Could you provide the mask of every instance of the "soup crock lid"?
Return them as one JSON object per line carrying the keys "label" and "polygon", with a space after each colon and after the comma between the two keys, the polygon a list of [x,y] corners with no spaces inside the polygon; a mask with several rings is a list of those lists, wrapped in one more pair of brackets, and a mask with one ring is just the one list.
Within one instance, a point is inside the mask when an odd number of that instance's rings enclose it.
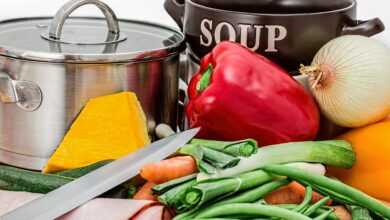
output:
{"label": "soup crock lid", "polygon": [[[183,46],[184,38],[183,34],[176,30],[162,25],[140,21],[119,19],[118,20],[112,10],[105,4],[97,0],[72,0],[63,6],[59,11],[54,18],[45,17],[25,18],[8,20],[0,22],[0,55],[21,59],[47,62],[72,63],[90,63],[135,62],[159,59],[175,54],[179,53]],[[80,17],[68,17],[74,10],[83,5],[92,3],[100,8],[106,18]]]}
{"label": "soup crock lid", "polygon": [[225,10],[244,12],[257,13],[274,13],[278,14],[283,13],[313,13],[343,9],[348,7],[355,3],[355,0],[257,0],[259,1],[253,0],[190,0],[196,3],[205,6]]}

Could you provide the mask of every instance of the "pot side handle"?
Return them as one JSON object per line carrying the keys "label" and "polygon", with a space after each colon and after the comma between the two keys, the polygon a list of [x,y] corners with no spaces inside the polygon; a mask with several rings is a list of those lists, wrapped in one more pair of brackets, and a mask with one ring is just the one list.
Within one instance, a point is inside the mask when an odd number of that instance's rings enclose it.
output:
{"label": "pot side handle", "polygon": [[14,80],[7,74],[3,72],[0,72],[0,101],[6,104],[13,103],[23,110],[28,111],[34,111],[38,109],[41,105],[43,97],[41,90],[35,83],[29,81],[19,80]]}
{"label": "pot side handle", "polygon": [[183,20],[185,7],[185,3],[178,2],[180,1],[178,0],[166,0],[164,4],[164,7],[169,15],[172,17],[179,27],[183,30]]}
{"label": "pot side handle", "polygon": [[351,22],[354,24],[350,25],[345,25],[342,30],[342,35],[361,35],[369,37],[375,35],[384,31],[385,30],[385,26],[383,22],[378,18],[375,18],[370,20],[364,21],[358,20]]}
{"label": "pot side handle", "polygon": [[4,103],[16,103],[18,102],[18,98],[15,86],[14,85],[13,81],[8,74],[1,72],[0,73],[0,101]]}

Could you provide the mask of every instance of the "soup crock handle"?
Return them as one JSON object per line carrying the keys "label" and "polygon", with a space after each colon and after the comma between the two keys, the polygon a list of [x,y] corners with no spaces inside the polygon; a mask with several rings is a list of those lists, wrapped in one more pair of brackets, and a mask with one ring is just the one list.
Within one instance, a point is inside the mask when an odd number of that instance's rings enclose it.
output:
{"label": "soup crock handle", "polygon": [[374,19],[363,21],[358,20],[353,22],[355,24],[351,25],[345,25],[342,31],[342,35],[361,35],[369,37],[377,34],[385,30],[385,27],[382,21],[378,18],[374,18]]}
{"label": "soup crock handle", "polygon": [[16,103],[18,107],[26,111],[33,111],[37,110],[40,106],[42,102],[42,93],[40,88],[34,83],[29,81],[19,80],[14,80],[7,74],[3,72],[0,72],[0,101],[4,103]]}
{"label": "soup crock handle", "polygon": [[181,0],[166,0],[164,4],[164,6],[169,15],[171,16],[181,29],[183,29],[183,25],[184,9],[184,3],[180,3],[179,1]]}

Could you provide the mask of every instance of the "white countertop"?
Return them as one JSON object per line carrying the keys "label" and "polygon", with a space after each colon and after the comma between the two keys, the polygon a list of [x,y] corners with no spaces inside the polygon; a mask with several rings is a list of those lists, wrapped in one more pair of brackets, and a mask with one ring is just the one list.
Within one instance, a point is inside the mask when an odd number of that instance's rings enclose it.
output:
{"label": "white countertop", "polygon": [[[162,23],[173,26],[176,26],[172,19],[168,16],[163,7],[164,0],[103,0],[111,6],[117,14],[118,17],[152,21]],[[59,7],[68,0],[1,0],[2,4],[0,11],[0,19],[19,17],[53,15]],[[376,17],[380,17],[388,28],[388,30],[377,36],[390,45],[390,13],[388,13],[390,6],[390,0],[358,0],[358,19],[366,19]],[[96,15],[100,13],[96,8],[89,6],[80,9],[79,11],[74,14],[78,15]]]}

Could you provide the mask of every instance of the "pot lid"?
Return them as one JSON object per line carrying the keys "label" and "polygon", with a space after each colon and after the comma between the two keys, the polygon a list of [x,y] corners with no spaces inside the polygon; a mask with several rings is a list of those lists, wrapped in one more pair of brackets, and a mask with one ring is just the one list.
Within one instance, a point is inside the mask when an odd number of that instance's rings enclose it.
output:
{"label": "pot lid", "polygon": [[[226,10],[255,13],[272,13],[281,14],[304,13],[314,13],[337,10],[345,8],[350,6],[354,4],[356,0],[261,0],[257,1],[251,0],[191,0],[195,3],[214,8]],[[185,0],[178,0],[183,2]]]}
{"label": "pot lid", "polygon": [[[131,20],[117,19],[113,11],[104,3],[98,0],[71,0],[58,11],[55,17],[45,17],[25,18],[8,20],[0,22],[0,55],[3,55],[15,58],[39,61],[56,62],[83,63],[97,63],[120,62],[139,61],[163,58],[178,53],[183,45],[184,39],[183,34],[176,30],[162,25],[140,21]],[[68,17],[74,10],[86,4],[92,4],[97,6],[104,14],[106,18],[86,17]]]}

